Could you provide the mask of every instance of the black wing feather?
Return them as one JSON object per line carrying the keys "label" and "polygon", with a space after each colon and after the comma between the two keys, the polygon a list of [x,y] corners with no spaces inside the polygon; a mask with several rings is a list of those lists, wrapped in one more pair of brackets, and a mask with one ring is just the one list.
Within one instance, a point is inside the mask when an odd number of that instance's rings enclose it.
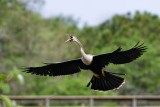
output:
{"label": "black wing feather", "polygon": [[39,67],[30,67],[24,68],[24,72],[30,73],[38,75],[48,76],[46,75],[53,76],[68,75],[80,72],[80,68],[84,69],[88,69],[87,68],[83,63],[80,58],[78,59],[77,59],[69,61],[58,63],[45,63],[46,65]]}
{"label": "black wing feather", "polygon": [[116,64],[121,64],[128,63],[140,57],[146,50],[147,49],[146,46],[143,46],[143,43],[139,45],[139,41],[134,47],[126,51],[121,51],[121,50],[114,52],[110,54],[110,62]]}
{"label": "black wing feather", "polygon": [[101,63],[101,65],[105,66],[106,65],[110,63],[117,64],[121,64],[128,63],[136,59],[142,55],[146,50],[147,49],[145,45],[144,47],[143,44],[139,44],[139,41],[134,47],[126,51],[121,51],[122,49],[120,46],[118,49],[111,53],[103,54],[95,56],[94,57],[94,61],[97,61]]}

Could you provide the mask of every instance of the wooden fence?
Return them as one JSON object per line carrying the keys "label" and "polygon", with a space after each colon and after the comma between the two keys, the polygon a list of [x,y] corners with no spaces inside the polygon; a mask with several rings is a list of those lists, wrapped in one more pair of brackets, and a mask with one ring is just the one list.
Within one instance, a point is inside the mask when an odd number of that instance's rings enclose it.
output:
{"label": "wooden fence", "polygon": [[[66,104],[69,103],[70,105],[75,107],[77,105],[72,105],[73,102],[77,104],[78,107],[110,107],[108,106],[117,107],[160,107],[160,96],[8,96],[11,100],[24,107],[58,107],[59,105],[57,104],[63,103],[65,102]],[[117,103],[114,105],[109,105],[107,104],[105,105],[106,102],[110,102],[111,104],[113,103]],[[4,103],[1,101],[0,107],[5,107]],[[100,105],[101,103],[96,104],[98,103],[96,102],[103,102],[103,104],[104,105]],[[61,104],[60,107],[64,106],[66,107],[66,105],[63,105]],[[58,105],[53,105],[55,103]],[[30,105],[27,105],[28,104]],[[39,104],[41,105],[38,105]]]}

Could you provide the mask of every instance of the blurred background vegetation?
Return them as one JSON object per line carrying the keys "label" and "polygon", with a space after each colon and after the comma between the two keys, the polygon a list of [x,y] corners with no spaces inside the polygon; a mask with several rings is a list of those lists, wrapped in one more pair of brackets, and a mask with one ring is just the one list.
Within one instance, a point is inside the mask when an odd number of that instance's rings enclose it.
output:
{"label": "blurred background vegetation", "polygon": [[[78,22],[71,17],[58,16],[51,18],[44,18],[38,13],[34,11],[34,7],[38,5],[42,5],[44,1],[42,0],[36,1],[36,2],[24,0],[0,0],[0,72],[0,94],[11,95],[114,95],[139,94],[143,95],[148,94],[156,94],[160,93],[160,77],[159,79],[160,71],[159,72],[160,64],[160,18],[156,15],[146,12],[142,13],[138,12],[138,11],[134,14],[127,13],[123,15],[114,15],[111,19],[104,22],[96,26],[91,27],[89,26],[85,26],[81,28],[78,27]],[[130,48],[135,45],[139,41],[145,44],[148,48],[147,52],[140,58],[133,62],[129,64],[121,65],[112,65],[111,63],[109,67],[110,71],[126,73],[126,83],[118,90],[111,91],[107,92],[101,92],[93,91],[86,87],[86,86],[92,75],[92,72],[83,71],[78,74],[70,76],[58,77],[42,77],[34,75],[23,73],[20,68],[26,66],[38,66],[43,64],[43,62],[54,62],[72,59],[80,57],[80,54],[78,46],[74,44],[65,44],[64,42],[67,38],[66,34],[73,34],[77,35],[79,39],[84,45],[87,53],[97,54],[111,52],[116,49],[120,46],[125,50]]]}

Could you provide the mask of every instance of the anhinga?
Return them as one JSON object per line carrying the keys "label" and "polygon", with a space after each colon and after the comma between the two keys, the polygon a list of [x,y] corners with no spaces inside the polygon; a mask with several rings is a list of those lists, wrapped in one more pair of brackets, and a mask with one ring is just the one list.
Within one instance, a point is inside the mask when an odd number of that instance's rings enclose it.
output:
{"label": "anhinga", "polygon": [[123,64],[128,63],[132,61],[141,56],[146,49],[146,47],[141,44],[137,43],[134,47],[128,50],[124,51],[121,50],[123,49],[119,47],[118,49],[110,53],[108,53],[97,55],[86,54],[83,47],[81,43],[77,38],[77,37],[73,35],[69,35],[69,39],[65,42],[75,42],[80,46],[80,50],[82,57],[80,58],[68,61],[56,63],[47,63],[46,65],[38,67],[29,67],[25,68],[25,72],[34,74],[38,75],[49,76],[53,76],[68,75],[80,72],[80,69],[89,70],[91,70],[93,74],[93,75],[87,86],[88,88],[91,84],[91,89],[95,90],[104,91],[115,89],[119,88],[124,82],[124,78],[120,77],[121,73],[116,73],[110,72],[104,69],[104,67],[110,63],[117,64]]}

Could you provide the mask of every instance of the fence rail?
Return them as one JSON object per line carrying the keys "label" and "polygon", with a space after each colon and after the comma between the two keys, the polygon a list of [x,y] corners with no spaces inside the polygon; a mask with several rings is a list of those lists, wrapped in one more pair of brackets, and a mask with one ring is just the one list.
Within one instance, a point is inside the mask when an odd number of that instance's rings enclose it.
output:
{"label": "fence rail", "polygon": [[[43,102],[43,107],[51,107],[51,103],[55,103],[57,100],[60,104],[60,102],[88,102],[88,103],[87,107],[89,106],[90,107],[95,107],[95,103],[101,101],[110,101],[115,102],[121,105],[121,107],[125,104],[125,107],[126,107],[127,104],[127,107],[141,107],[138,105],[142,105],[146,107],[147,105],[147,107],[152,104],[155,104],[151,106],[154,107],[152,106],[160,107],[160,96],[140,96],[134,95],[136,96],[8,96],[11,100],[16,102],[22,104],[25,102],[26,103],[27,101],[32,102],[34,101]],[[86,106],[82,104],[82,105],[78,106],[81,107],[86,107]],[[5,107],[4,104],[2,107],[4,106]],[[156,101],[157,103],[154,102]],[[25,106],[28,107],[30,106]],[[99,105],[98,107],[100,107]],[[152,102],[154,103],[151,103]],[[141,103],[143,104],[140,104]]]}

